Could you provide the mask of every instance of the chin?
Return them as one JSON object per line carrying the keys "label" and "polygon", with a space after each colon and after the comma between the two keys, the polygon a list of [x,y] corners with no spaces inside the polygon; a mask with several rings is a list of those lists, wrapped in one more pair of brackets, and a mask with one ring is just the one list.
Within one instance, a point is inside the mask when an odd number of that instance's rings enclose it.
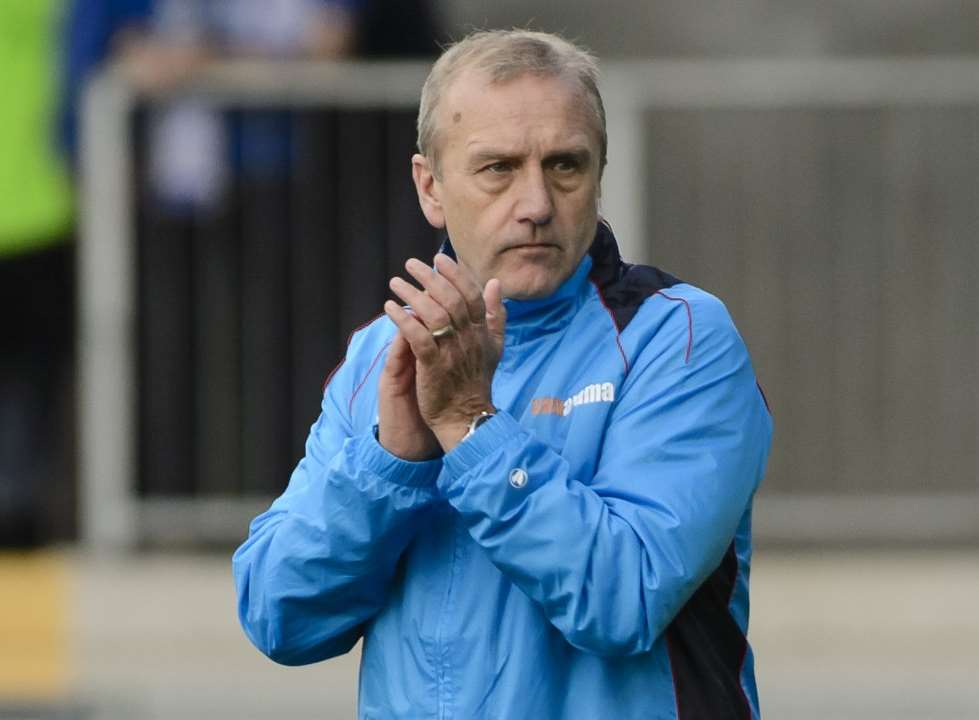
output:
{"label": "chin", "polygon": [[509,281],[502,281],[503,296],[515,300],[532,300],[545,298],[554,292],[561,285],[561,280],[553,277],[536,277],[532,278],[514,278]]}

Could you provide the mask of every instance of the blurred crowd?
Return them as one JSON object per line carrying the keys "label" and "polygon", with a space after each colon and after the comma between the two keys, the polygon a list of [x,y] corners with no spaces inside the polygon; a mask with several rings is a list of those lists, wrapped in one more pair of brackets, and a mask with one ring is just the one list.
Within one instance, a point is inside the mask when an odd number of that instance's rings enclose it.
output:
{"label": "blurred crowd", "polygon": [[[211,62],[223,58],[316,58],[423,57],[435,54],[437,34],[434,15],[426,0],[387,3],[379,0],[36,0],[0,3],[0,62],[7,85],[0,106],[0,296],[4,326],[0,338],[0,546],[28,547],[75,535],[74,427],[75,193],[79,175],[80,105],[87,82],[108,63],[117,62],[133,84],[144,89],[166,89],[185,81]],[[249,113],[247,133],[233,120],[196,100],[154,104],[146,119],[147,149],[145,189],[163,214],[174,217],[220,208],[227,201],[229,177],[241,176],[258,184],[289,172],[291,135],[284,114],[272,110]]]}

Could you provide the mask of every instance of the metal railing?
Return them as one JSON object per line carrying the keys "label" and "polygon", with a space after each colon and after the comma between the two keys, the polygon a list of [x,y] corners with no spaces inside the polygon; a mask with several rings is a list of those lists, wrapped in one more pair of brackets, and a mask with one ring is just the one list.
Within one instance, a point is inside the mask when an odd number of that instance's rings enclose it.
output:
{"label": "metal railing", "polygon": [[[136,491],[137,466],[133,430],[136,420],[136,285],[134,227],[132,112],[142,98],[115,67],[93,80],[85,97],[83,120],[81,218],[78,263],[80,295],[79,396],[81,519],[83,541],[95,550],[129,549],[144,541],[192,540],[226,542],[242,536],[249,520],[272,498],[243,496],[166,498],[142,497]],[[645,117],[650,113],[674,110],[979,106],[979,60],[967,58],[732,62],[666,61],[608,64],[604,70],[603,94],[608,115],[609,161],[603,181],[603,214],[612,220],[626,257],[643,263],[653,260],[656,248],[643,240],[648,226]],[[974,492],[882,493],[857,497],[831,493],[762,492],[756,506],[756,532],[762,539],[796,541],[974,540],[979,537],[979,477]],[[240,107],[414,109],[428,65],[411,63],[273,63],[231,62],[215,65],[189,83],[153,100],[203,95],[213,105]]]}

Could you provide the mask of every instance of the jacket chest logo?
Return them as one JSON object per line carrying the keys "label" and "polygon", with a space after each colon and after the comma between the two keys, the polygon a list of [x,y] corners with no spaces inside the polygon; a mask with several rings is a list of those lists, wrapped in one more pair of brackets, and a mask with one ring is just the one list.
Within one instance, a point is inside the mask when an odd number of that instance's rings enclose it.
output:
{"label": "jacket chest logo", "polygon": [[534,398],[531,404],[531,415],[551,414],[559,416],[569,416],[577,406],[595,403],[612,403],[615,398],[615,386],[610,382],[590,384],[566,399],[552,397]]}

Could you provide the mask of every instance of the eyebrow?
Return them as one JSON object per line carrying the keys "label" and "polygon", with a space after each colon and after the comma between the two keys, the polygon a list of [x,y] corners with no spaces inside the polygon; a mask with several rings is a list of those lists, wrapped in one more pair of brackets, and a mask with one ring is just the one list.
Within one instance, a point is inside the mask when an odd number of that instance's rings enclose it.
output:
{"label": "eyebrow", "polygon": [[[474,168],[493,162],[504,161],[517,161],[521,160],[521,154],[502,149],[487,148],[478,151],[471,155],[468,161],[468,166]],[[576,146],[558,149],[548,153],[544,158],[544,163],[570,158],[585,163],[591,159],[592,153],[586,146]]]}
{"label": "eyebrow", "polygon": [[591,160],[592,155],[591,151],[586,147],[573,147],[556,151],[548,154],[544,159],[545,162],[551,162],[558,160],[572,159],[582,164],[586,163]]}
{"label": "eyebrow", "polygon": [[468,165],[471,167],[477,167],[487,163],[503,160],[515,160],[519,158],[518,154],[501,149],[487,148],[476,152],[468,158]]}

